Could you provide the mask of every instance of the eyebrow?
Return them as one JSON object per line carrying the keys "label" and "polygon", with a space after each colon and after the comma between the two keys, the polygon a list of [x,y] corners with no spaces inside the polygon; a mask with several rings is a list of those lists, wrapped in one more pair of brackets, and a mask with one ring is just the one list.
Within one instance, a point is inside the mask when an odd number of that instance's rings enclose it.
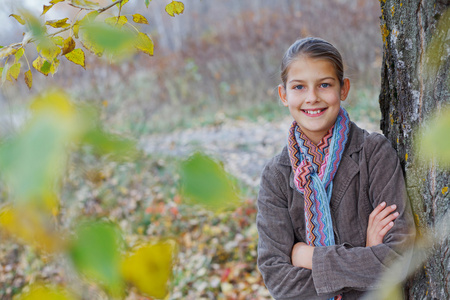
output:
{"label": "eyebrow", "polygon": [[[318,79],[318,81],[331,80],[335,81],[337,80],[333,77],[326,77]],[[296,79],[293,79],[287,83],[298,82],[302,82],[305,80]]]}

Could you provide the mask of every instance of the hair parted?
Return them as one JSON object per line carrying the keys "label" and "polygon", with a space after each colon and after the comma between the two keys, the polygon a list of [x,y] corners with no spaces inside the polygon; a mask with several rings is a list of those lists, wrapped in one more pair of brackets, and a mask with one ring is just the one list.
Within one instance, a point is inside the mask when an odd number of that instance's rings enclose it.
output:
{"label": "hair parted", "polygon": [[300,56],[303,55],[312,58],[324,59],[330,61],[334,67],[341,86],[344,84],[344,74],[342,58],[338,50],[330,43],[322,39],[313,37],[307,37],[296,41],[291,45],[284,55],[281,66],[281,79],[284,87],[286,87],[286,83],[290,65],[294,61]]}

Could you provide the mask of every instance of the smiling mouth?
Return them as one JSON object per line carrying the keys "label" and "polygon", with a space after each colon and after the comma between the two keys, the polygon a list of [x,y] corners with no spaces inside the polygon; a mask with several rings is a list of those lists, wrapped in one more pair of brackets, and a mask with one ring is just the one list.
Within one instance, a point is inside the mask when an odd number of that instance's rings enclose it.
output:
{"label": "smiling mouth", "polygon": [[322,109],[306,110],[302,109],[303,112],[308,115],[315,116],[321,115],[327,108],[322,108]]}

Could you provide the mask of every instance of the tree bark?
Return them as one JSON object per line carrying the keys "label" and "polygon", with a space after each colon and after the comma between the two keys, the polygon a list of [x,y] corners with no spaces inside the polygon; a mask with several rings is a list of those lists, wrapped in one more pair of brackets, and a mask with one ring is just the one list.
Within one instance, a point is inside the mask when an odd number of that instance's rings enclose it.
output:
{"label": "tree bark", "polygon": [[[384,45],[380,100],[380,106],[382,114],[381,129],[397,151],[405,171],[406,183],[413,210],[419,237],[424,233],[426,228],[433,228],[434,224],[441,220],[450,207],[449,194],[450,171],[439,167],[438,163],[424,162],[413,146],[417,139],[416,130],[425,124],[433,112],[450,103],[449,79],[450,59],[449,9],[450,0],[380,0],[381,8],[381,30]],[[423,266],[412,275],[406,284],[405,291],[407,299],[450,299],[450,246],[449,237],[440,239],[436,245],[430,250],[428,259]],[[432,51],[427,51],[433,39],[441,44]],[[448,135],[441,138],[450,138]]]}

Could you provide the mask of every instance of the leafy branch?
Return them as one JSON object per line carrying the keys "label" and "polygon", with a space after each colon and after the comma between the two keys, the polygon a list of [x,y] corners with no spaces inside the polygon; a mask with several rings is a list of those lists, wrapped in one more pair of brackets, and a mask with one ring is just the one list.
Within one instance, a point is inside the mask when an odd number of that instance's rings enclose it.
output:
{"label": "leafy branch", "polygon": [[[85,68],[85,51],[76,45],[76,39],[88,51],[98,56],[106,55],[111,59],[120,59],[126,56],[132,55],[137,51],[153,56],[154,45],[152,39],[147,35],[128,22],[128,18],[121,15],[122,7],[127,4],[130,0],[117,0],[101,8],[98,3],[87,0],[51,0],[49,5],[44,5],[41,16],[46,14],[55,4],[63,3],[80,9],[80,12],[88,12],[80,19],[76,18],[70,23],[68,17],[57,20],[46,20],[43,25],[41,20],[27,11],[23,11],[21,15],[11,14],[21,25],[25,25],[27,30],[24,34],[22,42],[0,47],[0,59],[5,59],[5,63],[0,69],[2,85],[7,81],[17,80],[21,70],[20,58],[23,54],[19,55],[15,54],[29,44],[35,44],[38,56],[31,65],[39,72],[46,76],[50,74],[54,75],[58,69],[60,63],[59,58],[63,56],[70,61]],[[166,12],[172,16],[183,13],[184,9],[184,3],[177,1],[172,1],[166,7]],[[100,14],[114,7],[118,7],[118,14],[114,17],[101,20],[97,19]],[[28,69],[24,74],[25,83],[31,90],[32,84],[32,77],[31,68],[26,55],[23,56],[27,61]],[[136,12],[133,16],[133,22],[140,24],[149,24],[146,18]],[[59,29],[55,32],[51,33],[46,32],[49,27]],[[63,38],[62,34],[70,30],[71,34],[67,38]],[[148,9],[150,0],[144,0]],[[12,55],[16,55],[14,61],[10,63]],[[133,30],[128,29],[125,24],[129,25]]]}

